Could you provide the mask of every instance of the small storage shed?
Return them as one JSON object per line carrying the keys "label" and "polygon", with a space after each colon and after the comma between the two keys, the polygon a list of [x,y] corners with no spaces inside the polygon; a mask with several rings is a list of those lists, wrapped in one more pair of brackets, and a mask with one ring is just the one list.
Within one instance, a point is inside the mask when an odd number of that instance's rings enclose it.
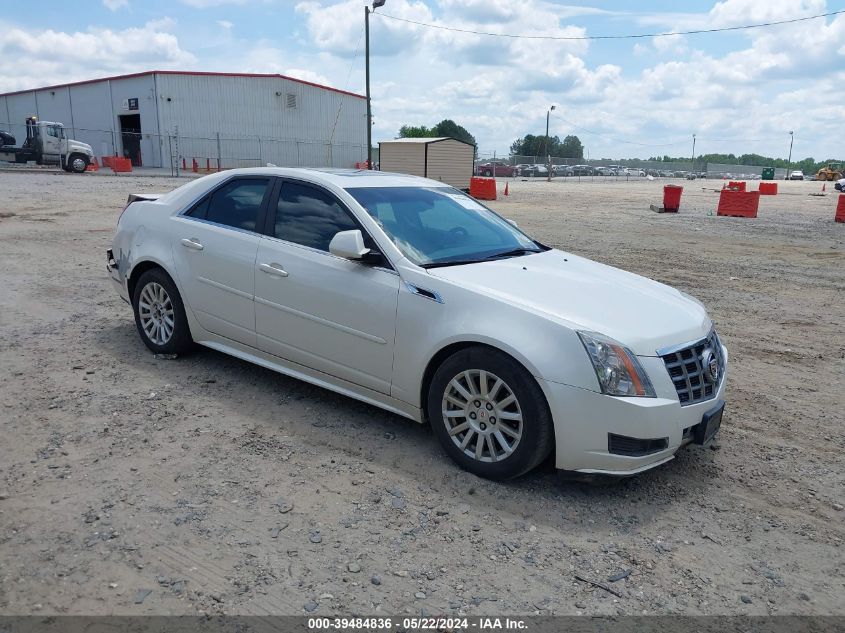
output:
{"label": "small storage shed", "polygon": [[468,189],[473,174],[475,145],[450,137],[432,137],[430,138],[404,138],[379,142],[379,170],[420,176],[441,181],[459,189]]}

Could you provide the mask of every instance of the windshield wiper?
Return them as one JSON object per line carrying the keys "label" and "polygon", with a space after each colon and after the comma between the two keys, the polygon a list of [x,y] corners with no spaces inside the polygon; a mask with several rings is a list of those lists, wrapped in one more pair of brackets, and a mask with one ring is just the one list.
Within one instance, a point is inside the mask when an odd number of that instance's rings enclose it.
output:
{"label": "windshield wiper", "polygon": [[510,250],[498,253],[483,258],[483,261],[505,258],[515,257],[530,254],[542,252],[540,249],[518,248]]}
{"label": "windshield wiper", "polygon": [[426,263],[419,265],[423,268],[426,269],[459,265],[478,263],[486,260],[486,258],[480,258],[482,259],[475,258],[477,259],[456,260],[452,260],[439,262],[434,262]]}
{"label": "windshield wiper", "polygon": [[446,261],[421,264],[421,267],[427,269],[432,268],[479,263],[492,260],[501,259],[543,252],[539,249],[517,248],[483,257],[471,259],[455,260],[450,260]]}

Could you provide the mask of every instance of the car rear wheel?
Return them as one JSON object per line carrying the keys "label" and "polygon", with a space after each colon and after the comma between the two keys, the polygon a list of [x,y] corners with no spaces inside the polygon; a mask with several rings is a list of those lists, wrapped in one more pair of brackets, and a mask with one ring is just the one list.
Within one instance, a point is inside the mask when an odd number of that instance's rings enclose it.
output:
{"label": "car rear wheel", "polygon": [[544,395],[534,379],[518,362],[500,351],[483,347],[474,347],[458,351],[444,362],[434,375],[427,398],[427,410],[434,430],[445,451],[463,468],[482,477],[499,480],[517,477],[536,467],[553,449],[553,429],[551,417]]}
{"label": "car rear wheel", "polygon": [[133,296],[133,306],[137,330],[145,344],[153,353],[168,354],[183,354],[190,351],[193,343],[181,298],[173,282],[162,269],[152,269],[143,273],[136,284]]}
{"label": "car rear wheel", "polygon": [[483,176],[487,177],[491,177],[492,176],[492,172],[490,170],[486,170],[483,172]]}

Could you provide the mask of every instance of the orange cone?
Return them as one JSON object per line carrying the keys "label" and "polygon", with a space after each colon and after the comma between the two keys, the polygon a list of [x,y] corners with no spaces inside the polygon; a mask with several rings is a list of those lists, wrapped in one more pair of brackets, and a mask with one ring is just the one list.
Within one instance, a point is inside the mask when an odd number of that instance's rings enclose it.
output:
{"label": "orange cone", "polygon": [[86,167],[86,171],[97,171],[99,170],[99,166],[98,159],[94,157],[92,162]]}
{"label": "orange cone", "polygon": [[506,182],[506,185],[504,191],[504,195],[507,196],[509,195],[509,183]]}

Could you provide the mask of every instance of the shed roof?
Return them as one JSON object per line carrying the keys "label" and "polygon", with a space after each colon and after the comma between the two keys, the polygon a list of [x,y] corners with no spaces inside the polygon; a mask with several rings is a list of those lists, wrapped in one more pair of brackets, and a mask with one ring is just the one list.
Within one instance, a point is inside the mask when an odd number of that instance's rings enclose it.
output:
{"label": "shed roof", "polygon": [[416,137],[412,138],[401,138],[384,141],[380,141],[379,144],[399,143],[422,144],[429,144],[447,140],[452,140],[472,146],[474,145],[463,140],[452,137]]}

